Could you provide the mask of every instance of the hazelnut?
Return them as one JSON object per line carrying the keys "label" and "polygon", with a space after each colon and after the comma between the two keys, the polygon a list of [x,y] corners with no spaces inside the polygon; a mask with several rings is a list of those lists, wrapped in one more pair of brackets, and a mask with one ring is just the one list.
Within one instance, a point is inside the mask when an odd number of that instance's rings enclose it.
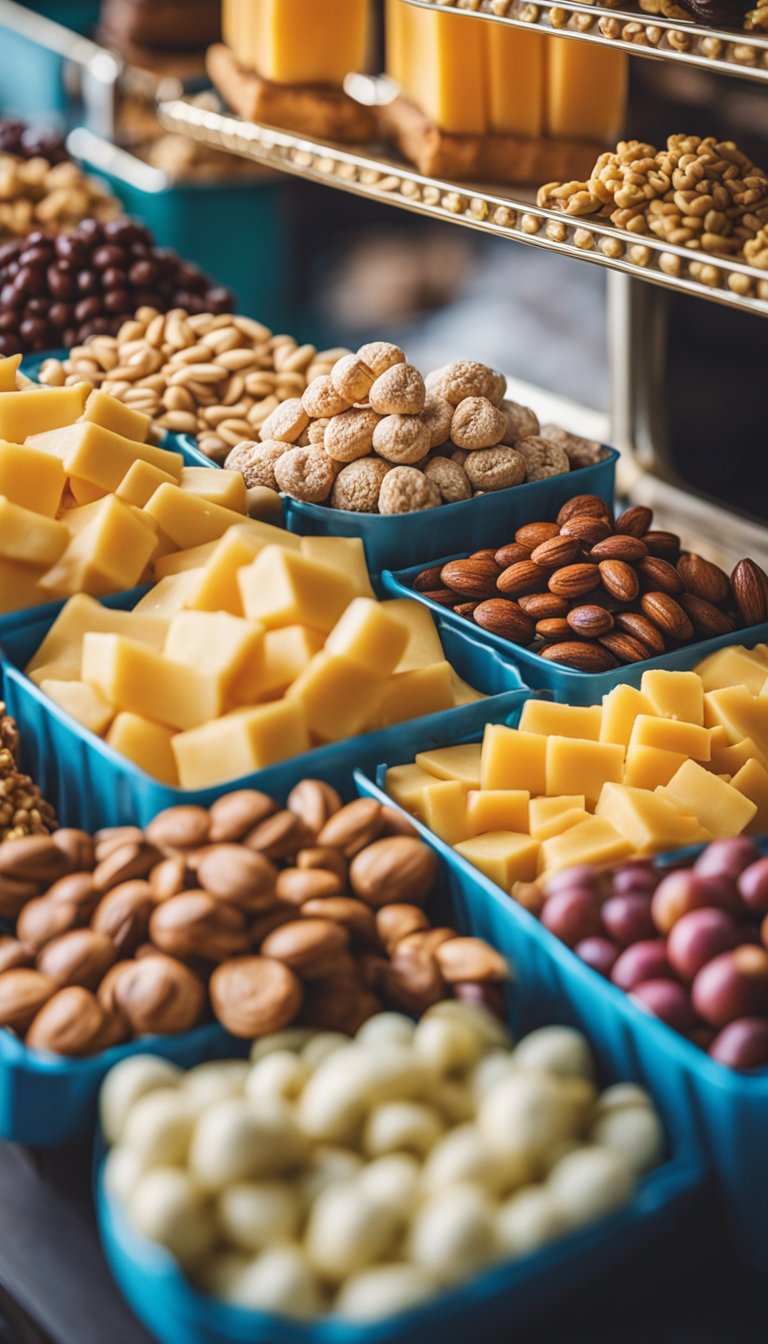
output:
{"label": "hazelnut", "polygon": [[312,779],[303,779],[289,793],[285,806],[302,821],[308,832],[316,835],[322,830],[328,820],[342,809],[342,800],[335,788],[323,781]]}
{"label": "hazelnut", "polygon": [[256,790],[242,789],[225,795],[214,802],[211,806],[209,815],[210,823],[209,840],[214,843],[239,840],[263,820],[278,810],[278,804],[268,795]]}
{"label": "hazelnut", "polygon": [[155,951],[149,951],[138,959],[119,962],[109,970],[98,990],[99,1003],[108,1012],[118,1011],[126,1020],[133,1034],[173,1034],[189,1030],[203,1020],[206,1004],[206,992],[202,981],[183,963]]}
{"label": "hazelnut", "polygon": [[494,447],[502,441],[506,428],[506,417],[485,397],[466,397],[456,408],[452,417],[450,438],[455,445],[469,451]]}
{"label": "hazelnut", "polygon": [[201,890],[190,890],[168,899],[155,907],[149,922],[150,939],[162,952],[182,958],[199,957],[207,961],[219,962],[246,951],[250,944],[244,915],[234,906],[216,898]]}
{"label": "hazelnut", "polygon": [[215,969],[210,982],[210,995],[215,1014],[224,1027],[235,1036],[251,1039],[281,1030],[295,1019],[302,1005],[303,993],[301,983],[289,966],[263,956],[242,956],[228,961]]}
{"label": "hazelnut", "polygon": [[26,1038],[26,1045],[32,1049],[73,1057],[90,1054],[104,1047],[101,1043],[105,1033],[106,1015],[92,992],[81,986],[71,986],[60,989],[39,1010],[29,1028]]}
{"label": "hazelnut", "polygon": [[197,879],[200,886],[220,900],[231,903],[244,911],[255,913],[269,907],[274,898],[277,873],[272,863],[262,855],[238,844],[221,844],[210,847],[202,857],[197,867]]}
{"label": "hazelnut", "polygon": [[161,812],[148,824],[145,833],[146,839],[161,851],[182,851],[194,849],[206,843],[209,839],[210,823],[210,816],[207,810],[198,806],[189,804],[172,807]]}
{"label": "hazelnut", "polygon": [[90,929],[74,929],[48,942],[37,957],[37,969],[61,985],[77,985],[90,989],[96,988],[116,958],[116,949],[110,938],[103,934]]}
{"label": "hazelnut", "polygon": [[422,906],[433,888],[436,866],[434,851],[420,839],[403,836],[389,836],[370,844],[355,856],[350,866],[350,885],[355,895],[375,907],[401,902]]}
{"label": "hazelnut", "polygon": [[0,1027],[6,1027],[21,1033],[26,1029],[42,1006],[49,1000],[59,987],[56,981],[39,971],[25,968],[16,968],[5,971],[0,977]]}
{"label": "hazelnut", "polygon": [[261,955],[273,958],[289,967],[304,979],[314,979],[333,972],[340,956],[347,949],[349,938],[346,929],[328,919],[306,917],[296,919],[277,928],[264,939],[261,946]]}

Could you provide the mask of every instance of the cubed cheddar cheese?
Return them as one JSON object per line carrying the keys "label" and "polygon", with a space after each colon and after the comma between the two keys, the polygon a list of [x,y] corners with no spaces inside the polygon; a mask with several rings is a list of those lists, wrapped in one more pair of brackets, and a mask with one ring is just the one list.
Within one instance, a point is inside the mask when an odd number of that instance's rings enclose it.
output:
{"label": "cubed cheddar cheese", "polygon": [[179,483],[181,489],[202,499],[242,514],[246,513],[246,489],[243,475],[238,471],[200,467],[183,467]]}
{"label": "cubed cheddar cheese", "polygon": [[[205,611],[225,611],[241,617],[244,613],[237,576],[239,570],[251,563],[264,548],[263,539],[237,524],[226,531],[222,537],[211,543],[207,543],[180,553],[188,556],[201,557],[201,565],[197,584],[189,599],[190,608]],[[202,555],[207,546],[213,549],[206,555]],[[156,567],[159,574],[161,565],[168,562],[161,562]]]}
{"label": "cubed cheddar cheese", "polygon": [[68,489],[77,506],[90,504],[105,497],[108,492],[101,487],[93,484],[87,480],[72,475],[68,476]]}
{"label": "cubed cheddar cheese", "polygon": [[591,814],[583,807],[572,807],[553,816],[547,821],[539,823],[535,831],[531,828],[531,834],[541,842],[562,834],[576,826],[590,819]]}
{"label": "cubed cheddar cheese", "polygon": [[136,459],[144,460],[159,468],[176,479],[180,477],[183,464],[183,457],[178,453],[125,438],[91,422],[79,422],[60,429],[32,435],[27,441],[28,446],[58,458],[69,476],[74,476],[106,491],[112,491],[117,488]]}
{"label": "cubed cheddar cheese", "polygon": [[0,392],[7,392],[17,390],[17,376],[22,360],[22,354],[17,354],[0,358]]}
{"label": "cubed cheddar cheese", "polygon": [[48,678],[40,682],[40,688],[45,695],[84,727],[98,736],[103,736],[115,716],[115,708],[96,686],[80,680],[58,680]]}
{"label": "cubed cheddar cheese", "polygon": [[733,686],[742,685],[754,694],[759,694],[766,678],[766,661],[754,650],[750,651],[740,646],[719,649],[698,664],[695,670],[700,677],[705,692]]}
{"label": "cubed cheddar cheese", "polygon": [[451,681],[453,696],[453,702],[455,706],[459,706],[471,703],[475,703],[484,698],[484,694],[471,686],[458,675],[453,667],[451,669]]}
{"label": "cubed cheddar cheese", "polygon": [[301,705],[309,732],[320,742],[330,742],[346,739],[359,733],[374,713],[382,698],[387,679],[365,671],[357,664],[323,650],[315,656],[287,690],[286,699]]}
{"label": "cubed cheddar cheese", "polygon": [[[202,570],[221,544],[220,539],[199,546],[178,551],[169,552],[156,560],[153,567],[157,579],[171,576],[186,570]],[[246,563],[257,553],[257,549],[242,562]],[[226,535],[227,539],[237,530],[233,528]]]}
{"label": "cubed cheddar cheese", "polygon": [[485,730],[482,747],[481,762],[481,788],[486,789],[525,789],[532,795],[547,792],[546,762],[547,748],[547,738],[501,725],[488,724]]}
{"label": "cubed cheddar cheese", "polygon": [[181,787],[187,789],[200,789],[236,780],[285,759],[301,755],[310,749],[310,740],[301,704],[298,700],[285,699],[279,702],[236,710],[214,721],[205,723],[193,730],[176,734],[171,741]]}
{"label": "cubed cheddar cheese", "polygon": [[659,715],[699,725],[703,725],[703,689],[700,677],[693,671],[671,671],[660,669],[650,669],[643,673],[641,681],[641,691],[650,700],[653,712]]}
{"label": "cubed cheddar cheese", "polygon": [[83,641],[82,678],[98,687],[107,699],[118,708],[181,730],[199,726],[219,717],[223,706],[222,685],[207,672],[172,660],[131,639],[115,634],[87,633]]}
{"label": "cubed cheddar cheese", "polygon": [[85,594],[79,594],[70,598],[54,621],[25,670],[28,677],[41,667],[72,666],[80,676],[82,658],[83,640],[87,632],[98,632],[122,634],[158,652],[163,649],[168,627],[168,621],[150,615],[106,607]]}
{"label": "cubed cheddar cheese", "polygon": [[755,696],[742,684],[705,693],[705,707],[708,720],[723,727],[733,745],[747,738],[752,739],[762,760],[768,757],[768,697]]}
{"label": "cubed cheddar cheese", "polygon": [[524,790],[470,790],[466,797],[466,818],[469,836],[479,835],[488,832],[509,831],[529,833],[529,812],[530,794]]}
{"label": "cubed cheddar cheese", "polygon": [[[632,787],[653,790],[659,785],[666,785],[687,757],[681,752],[665,750],[659,747],[643,745],[631,745],[627,753],[624,775],[624,783]],[[674,721],[668,720],[658,720],[663,723]]]}
{"label": "cubed cheddar cheese", "polygon": [[269,629],[292,624],[304,624],[329,633],[355,596],[353,581],[336,568],[309,560],[297,552],[289,551],[280,546],[268,545],[247,565],[238,570],[237,577],[244,614],[249,618],[260,621]]}
{"label": "cubed cheddar cheese", "polygon": [[468,822],[467,809],[467,791],[459,781],[434,781],[424,788],[421,797],[421,805],[424,822],[438,837],[447,843],[455,846],[475,833]]}
{"label": "cubed cheddar cheese", "polygon": [[723,781],[696,762],[688,760],[679,769],[663,790],[664,797],[674,802],[683,812],[695,816],[701,824],[715,839],[738,835],[748,827],[757,812],[756,804],[742,794],[738,789]]}
{"label": "cubed cheddar cheese", "polygon": [[555,795],[551,797],[542,796],[531,800],[529,808],[530,833],[538,839],[543,840],[560,833],[576,821],[570,821],[565,825],[560,825],[561,819],[576,814],[578,820],[587,819],[585,795],[572,795]]}
{"label": "cubed cheddar cheese", "polygon": [[67,593],[86,592],[96,596],[131,588],[138,583],[157,546],[157,537],[153,527],[138,511],[110,494],[95,506],[96,512],[91,522],[74,536],[55,564],[40,581],[43,588]]}
{"label": "cubed cheddar cheese", "polygon": [[425,789],[432,786],[436,781],[435,776],[417,764],[408,764],[388,768],[386,773],[385,784],[386,791],[401,807],[422,819],[424,815],[423,802],[423,793]]}
{"label": "cubed cheddar cheese", "polygon": [[516,881],[533,881],[537,873],[540,846],[538,841],[527,834],[499,831],[478,836],[459,843],[455,847],[457,852],[476,867],[487,877],[508,893]]}
{"label": "cubed cheddar cheese", "polygon": [[179,786],[179,778],[172,746],[174,730],[143,717],[129,712],[120,712],[114,719],[106,735],[106,743],[156,780],[173,787]]}
{"label": "cubed cheddar cheese", "polygon": [[152,464],[141,459],[137,459],[132,464],[116,488],[115,493],[120,500],[138,507],[143,507],[161,484],[175,484],[174,476]]}
{"label": "cubed cheddar cheese", "polygon": [[69,541],[69,533],[63,524],[13,502],[5,496],[0,496],[0,557],[42,567],[48,567],[58,559]]}
{"label": "cubed cheddar cheese", "polygon": [[541,843],[541,869],[547,873],[582,864],[592,864],[599,865],[619,862],[631,853],[631,845],[606,818],[593,816],[587,820]]}
{"label": "cubed cheddar cheese", "polygon": [[606,743],[562,737],[550,737],[546,740],[546,788],[542,791],[551,795],[583,792],[588,806],[596,804],[605,782],[622,782],[624,767],[624,748],[619,744]]}
{"label": "cubed cheddar cheese", "polygon": [[387,676],[393,672],[405,649],[409,638],[408,627],[396,616],[389,613],[386,603],[378,603],[374,598],[354,597],[327,637],[325,647],[328,653],[343,657],[360,666],[363,671],[379,676]]}
{"label": "cubed cheddar cheese", "polygon": [[187,606],[188,599],[195,589],[199,579],[199,571],[188,570],[166,577],[157,582],[139,601],[134,608],[134,612],[150,614],[170,620]]}
{"label": "cubed cheddar cheese", "polygon": [[245,522],[241,513],[221,506],[182,489],[178,485],[162,484],[154,493],[145,506],[147,514],[153,518],[162,532],[180,549],[190,548],[220,538],[232,525],[240,525],[252,529],[270,526],[253,520]]}
{"label": "cubed cheddar cheese", "polygon": [[732,777],[731,785],[756,805],[757,810],[746,830],[752,834],[765,834],[768,830],[768,771],[757,759],[748,759]]}
{"label": "cubed cheddar cheese", "polygon": [[[735,775],[741,768],[745,764],[751,760],[765,762],[765,755],[751,738],[745,738],[738,742],[730,744],[726,736],[725,743],[719,742],[713,746],[712,756],[709,764],[714,773],[728,773]],[[721,728],[711,729],[714,744],[714,734],[725,730]]]}
{"label": "cubed cheddar cheese", "polygon": [[264,628],[257,623],[222,612],[181,611],[171,619],[164,649],[166,657],[205,674],[219,686],[222,704],[226,702],[236,684],[244,702],[256,699],[260,665],[263,654]]}
{"label": "cubed cheddar cheese", "polygon": [[280,84],[316,84],[341,88],[346,74],[365,69],[369,32],[369,11],[365,0],[334,0],[332,15],[317,7],[316,0],[254,0],[227,0],[222,16],[226,38],[240,65],[247,69],[256,69],[264,79]]}
{"label": "cubed cheddar cheese", "polygon": [[582,739],[598,740],[600,736],[602,716],[601,706],[572,706],[557,702],[530,699],[524,704],[519,724],[521,731]]}
{"label": "cubed cheddar cheese", "polygon": [[41,432],[59,430],[72,424],[82,412],[91,389],[87,383],[80,383],[70,387],[56,388],[36,387],[7,391],[0,397],[0,438],[19,443]]}
{"label": "cubed cheddar cheese", "polygon": [[635,721],[630,739],[629,747],[630,753],[635,746],[646,746],[672,752],[678,752],[699,761],[708,762],[711,757],[711,745],[710,730],[686,721],[639,714]]}
{"label": "cubed cheddar cheese", "polygon": [[93,389],[87,398],[81,420],[95,423],[120,436],[139,442],[146,442],[151,428],[151,417],[128,406],[115,397],[99,389]]}
{"label": "cubed cheddar cheese", "polygon": [[396,669],[398,674],[419,669],[440,662],[444,659],[444,652],[433,616],[425,606],[411,599],[395,599],[387,602],[387,608],[390,613],[405,621],[410,633],[408,643]]}
{"label": "cubed cheddar cheese", "polygon": [[308,560],[314,560],[340,569],[353,580],[357,596],[373,598],[375,595],[372,588],[362,540],[357,537],[308,536],[300,538],[300,551]]}
{"label": "cubed cheddar cheese", "polygon": [[0,558],[0,614],[7,614],[25,609],[64,595],[60,593],[47,592],[40,587],[40,580],[43,571],[38,567],[32,566],[19,562]]}
{"label": "cubed cheddar cheese", "polygon": [[383,693],[370,722],[371,727],[383,727],[409,719],[440,712],[454,706],[450,664],[444,660],[438,663],[406,672],[397,672],[386,679]]}
{"label": "cubed cheddar cheese", "polygon": [[481,777],[481,755],[482,747],[480,743],[469,743],[418,752],[415,758],[415,764],[439,779],[457,780],[465,785],[468,789],[479,790]]}
{"label": "cubed cheddar cheese", "polygon": [[666,798],[648,790],[608,782],[603,788],[596,810],[596,815],[610,822],[619,833],[624,836],[637,853],[649,854],[689,844],[701,843],[711,837],[691,815],[684,815],[683,811]]}
{"label": "cubed cheddar cheese", "polygon": [[250,669],[244,677],[233,684],[230,691],[230,697],[235,704],[242,704],[250,700],[270,700],[282,695],[287,689],[305,670],[314,656],[323,649],[323,635],[310,627],[301,625],[293,625],[274,630],[267,630],[264,635],[262,655],[255,669]]}
{"label": "cubed cheddar cheese", "polygon": [[67,479],[61,461],[27,446],[0,441],[0,493],[15,503],[50,518],[54,518],[59,510]]}

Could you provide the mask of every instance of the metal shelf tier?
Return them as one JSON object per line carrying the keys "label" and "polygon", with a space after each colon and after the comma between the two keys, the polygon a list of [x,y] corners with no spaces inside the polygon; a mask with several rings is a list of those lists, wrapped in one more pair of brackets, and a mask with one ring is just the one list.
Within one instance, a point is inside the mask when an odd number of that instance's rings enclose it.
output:
{"label": "metal shelf tier", "polygon": [[656,238],[631,234],[593,217],[581,219],[536,206],[523,189],[513,198],[470,185],[452,183],[421,175],[402,162],[370,148],[359,151],[243,120],[225,111],[214,111],[186,98],[160,102],[158,113],[161,124],[217,149],[223,149],[294,175],[437,219],[448,221],[583,260],[683,293],[693,294],[747,312],[768,316],[768,273],[746,264],[666,244]]}
{"label": "metal shelf tier", "polygon": [[748,80],[768,82],[768,30],[717,29],[702,26],[690,20],[666,17],[662,14],[643,11],[642,4],[655,4],[661,0],[640,0],[640,4],[627,3],[621,8],[572,0],[563,5],[557,0],[402,0],[408,4],[421,8],[446,10],[473,19],[482,19],[521,29],[536,29],[570,39],[582,40],[625,51],[632,55],[690,65]]}

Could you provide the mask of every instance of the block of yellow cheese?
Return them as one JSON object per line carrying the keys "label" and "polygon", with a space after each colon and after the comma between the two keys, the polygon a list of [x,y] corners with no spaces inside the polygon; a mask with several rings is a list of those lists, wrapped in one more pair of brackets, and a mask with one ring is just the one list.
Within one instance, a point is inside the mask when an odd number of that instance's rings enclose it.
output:
{"label": "block of yellow cheese", "polygon": [[531,827],[531,834],[541,842],[561,834],[590,819],[590,813],[583,807],[573,807],[560,812],[537,825],[535,830]]}
{"label": "block of yellow cheese", "polygon": [[690,723],[702,725],[704,721],[703,689],[700,677],[694,672],[652,669],[643,673],[641,681],[641,690],[651,703],[653,713],[675,719],[680,719]]}
{"label": "block of yellow cheese", "polygon": [[26,446],[10,442],[0,442],[0,493],[14,502],[35,512],[51,518],[55,517],[59,509],[66,481],[65,473],[61,462],[55,458]]}
{"label": "block of yellow cheese", "polygon": [[759,694],[766,678],[766,663],[755,649],[751,651],[741,646],[733,646],[717,650],[697,665],[695,671],[701,678],[705,692],[742,684],[754,694]]}
{"label": "block of yellow cheese", "polygon": [[[726,743],[714,745],[710,762],[710,768],[716,773],[729,773],[734,775],[750,760],[764,761],[764,756],[755,743],[751,738],[745,738],[733,744]],[[711,730],[713,737],[715,733],[723,730],[720,728]]]}
{"label": "block of yellow cheese", "polygon": [[58,388],[35,387],[22,390],[5,392],[0,398],[0,438],[19,444],[34,435],[71,426],[82,413],[87,397],[91,390],[89,384],[81,383],[70,387]]}
{"label": "block of yellow cheese", "polygon": [[696,762],[688,760],[679,769],[663,790],[664,797],[676,803],[681,811],[696,817],[702,826],[716,838],[739,835],[750,824],[757,810],[756,804],[742,794],[738,789],[723,781]]}
{"label": "block of yellow cheese", "polygon": [[181,489],[202,499],[242,514],[246,513],[246,489],[243,475],[238,471],[200,467],[186,467],[182,468],[179,484]]}
{"label": "block of yellow cheese", "polygon": [[90,481],[72,475],[68,476],[68,488],[77,505],[86,505],[104,497],[108,492],[100,486],[95,485]]}
{"label": "block of yellow cheese", "polygon": [[223,701],[221,684],[207,672],[172,660],[129,638],[109,633],[87,633],[83,639],[82,678],[98,687],[109,701],[117,707],[178,729],[190,729],[220,717]]}
{"label": "block of yellow cheese", "polygon": [[752,740],[762,759],[768,756],[768,697],[754,695],[743,685],[736,685],[705,693],[705,715],[708,723],[722,725],[732,745],[747,738]]}
{"label": "block of yellow cheese", "polygon": [[259,620],[269,629],[292,624],[306,624],[329,633],[355,595],[353,581],[336,568],[310,560],[297,552],[289,551],[280,546],[268,545],[247,565],[238,570],[237,578],[244,614],[251,619]]}
{"label": "block of yellow cheese", "polygon": [[529,832],[529,810],[530,794],[525,790],[470,790],[466,797],[466,818],[469,836],[498,831]]}
{"label": "block of yellow cheese", "polygon": [[396,44],[401,56],[397,75],[403,91],[436,126],[449,133],[484,134],[487,128],[485,50],[484,24],[470,22],[443,9],[408,8],[396,30]]}
{"label": "block of yellow cheese", "polygon": [[[529,808],[529,832],[541,841],[568,828],[559,825],[559,819],[574,812],[578,813],[586,811],[586,803],[584,795],[555,795],[551,797],[542,796],[531,800]],[[579,820],[586,819],[579,816]]]}
{"label": "block of yellow cheese", "polygon": [[164,483],[175,484],[174,476],[143,459],[137,459],[130,467],[114,492],[124,502],[140,507],[144,506],[158,487]]}
{"label": "block of yellow cheese", "polygon": [[590,42],[547,36],[545,40],[547,65],[546,78],[546,132],[549,136],[613,142],[621,128],[625,109],[628,75],[628,59],[625,54],[611,51]]}
{"label": "block of yellow cheese", "polygon": [[98,736],[103,736],[115,716],[115,708],[95,685],[77,680],[58,680],[48,678],[40,682],[40,688],[45,695],[83,726]]}
{"label": "block of yellow cheese", "polygon": [[398,674],[424,667],[442,661],[445,656],[435,621],[430,611],[423,605],[410,599],[397,599],[388,601],[387,606],[390,613],[396,615],[407,624],[410,634],[407,646],[396,668]]}
{"label": "block of yellow cheese", "polygon": [[100,389],[94,388],[87,397],[81,420],[95,423],[120,436],[139,442],[146,442],[152,425],[151,417],[126,405],[117,398]]}
{"label": "block of yellow cheese", "polygon": [[409,632],[404,622],[388,612],[388,605],[366,597],[354,597],[328,635],[325,646],[329,653],[345,658],[358,665],[365,671],[380,676],[386,676],[393,672],[408,644]]}
{"label": "block of yellow cheese", "polygon": [[230,699],[235,705],[252,701],[271,700],[282,695],[307,667],[311,660],[323,647],[323,634],[309,627],[297,624],[265,632],[261,658],[256,668],[249,669],[242,679],[238,678],[230,688]]}
{"label": "block of yellow cheese", "polygon": [[126,757],[152,777],[172,787],[178,786],[179,780],[172,745],[174,730],[132,713],[124,711],[116,715],[106,735],[107,744]]}
{"label": "block of yellow cheese", "polygon": [[606,743],[562,737],[549,737],[546,742],[546,794],[555,795],[583,792],[588,807],[596,803],[605,782],[621,782],[623,778],[624,762],[624,749],[620,744]]}
{"label": "block of yellow cheese", "polygon": [[59,458],[67,474],[79,478],[108,491],[116,490],[135,459],[144,460],[159,468],[176,479],[180,477],[183,465],[183,457],[178,453],[126,438],[91,422],[83,421],[61,429],[33,435],[27,441],[29,447]]}
{"label": "block of yellow cheese", "polygon": [[22,360],[22,354],[17,354],[0,358],[0,392],[14,391],[17,387],[17,376]]}
{"label": "block of yellow cheese", "polygon": [[41,579],[42,588],[71,593],[82,591],[98,596],[133,587],[138,583],[157,546],[157,534],[141,513],[111,494],[96,504],[93,520],[73,537],[55,564]]}
{"label": "block of yellow cheese", "polygon": [[664,796],[649,791],[620,784],[607,783],[602,790],[595,815],[610,822],[618,832],[626,838],[637,853],[648,854],[689,844],[701,843],[711,838],[694,817],[687,815]]}
{"label": "block of yellow cheese", "polygon": [[302,706],[307,726],[313,736],[323,742],[337,741],[353,736],[362,730],[381,701],[387,678],[366,670],[346,658],[336,656],[323,650],[315,656],[287,690],[286,698]]}
{"label": "block of yellow cheese", "polygon": [[383,727],[406,720],[440,712],[453,707],[453,691],[450,665],[446,660],[407,672],[397,673],[387,679],[370,727]]}
{"label": "block of yellow cheese", "polygon": [[[654,790],[659,785],[666,785],[686,758],[682,752],[665,750],[654,746],[635,745],[630,747],[627,753],[624,775],[624,783],[632,787]],[[674,721],[668,720],[658,720],[663,723]]]}
{"label": "block of yellow cheese", "polygon": [[753,834],[765,834],[768,830],[768,770],[757,760],[751,759],[746,761],[731,779],[732,787],[736,789],[756,805],[757,811],[746,829]]}
{"label": "block of yellow cheese", "polygon": [[424,790],[436,782],[435,776],[417,764],[407,764],[388,768],[386,773],[385,790],[397,803],[408,811],[423,819],[422,795]]}
{"label": "block of yellow cheese", "polygon": [[122,634],[158,652],[163,649],[168,627],[168,621],[147,614],[108,608],[83,593],[70,598],[64,606],[25,669],[26,675],[30,677],[39,668],[73,667],[79,678],[81,672],[83,640],[87,631]]}
{"label": "block of yellow cheese", "polygon": [[43,571],[38,567],[25,564],[21,562],[0,558],[0,614],[7,614],[53,600],[54,594],[41,588],[39,581]]}
{"label": "block of yellow cheese", "polygon": [[451,680],[453,696],[453,702],[455,706],[459,706],[471,703],[475,703],[484,698],[484,694],[471,686],[458,675],[453,667],[451,669]]}
{"label": "block of yellow cheese", "polygon": [[357,595],[365,597],[374,597],[362,540],[357,537],[309,536],[300,538],[301,553],[307,558],[340,568],[354,582]]}
{"label": "block of yellow cheese", "polygon": [[235,780],[282,760],[301,755],[309,749],[311,745],[301,705],[296,699],[236,710],[198,728],[175,735],[172,742],[181,788],[199,789]]}
{"label": "block of yellow cheese", "polygon": [[490,132],[536,137],[542,135],[545,92],[547,38],[542,34],[507,27],[503,24],[489,23],[484,26],[488,122]]}
{"label": "block of yellow cheese", "polygon": [[576,706],[550,701],[530,699],[524,704],[519,723],[520,730],[528,732],[595,740],[599,740],[602,720],[602,710],[600,706]]}
{"label": "block of yellow cheese", "polygon": [[449,780],[454,779],[465,784],[468,789],[480,790],[482,743],[469,743],[418,752],[415,758],[416,765],[438,778]]}
{"label": "block of yellow cheese", "polygon": [[705,762],[711,759],[711,743],[710,730],[686,721],[639,714],[635,721],[629,743],[629,750],[636,746],[647,746],[671,752],[679,752],[688,757]]}
{"label": "block of yellow cheese", "polygon": [[219,538],[233,525],[249,526],[253,529],[268,526],[254,521],[249,524],[244,523],[242,514],[209,501],[171,484],[162,484],[153,494],[145,507],[147,513],[154,518],[160,529],[180,549],[190,548]]}
{"label": "block of yellow cheese", "polygon": [[536,878],[540,847],[538,841],[526,834],[498,831],[471,838],[456,845],[456,851],[504,890],[508,892],[516,881],[532,881]]}
{"label": "block of yellow cheese", "polygon": [[[238,571],[254,559],[264,547],[262,540],[237,524],[229,529],[217,541],[199,546],[182,553],[191,556],[201,556],[207,545],[212,548],[197,570],[197,582],[190,593],[188,604],[191,608],[206,611],[227,611],[234,615],[243,616],[243,609],[237,577]],[[160,571],[161,561],[156,568]]]}
{"label": "block of yellow cheese", "polygon": [[199,583],[199,571],[187,570],[177,574],[167,576],[154,585],[139,601],[134,608],[135,612],[144,612],[170,620],[174,616],[187,607],[188,599]]}
{"label": "block of yellow cheese", "polygon": [[14,503],[5,496],[0,496],[0,557],[42,567],[52,565],[61,554],[70,539],[66,526],[59,522]]}
{"label": "block of yellow cheese", "polygon": [[[153,564],[153,569],[158,580],[165,577],[172,576],[186,570],[201,570],[213,556],[222,539],[205,543],[199,546],[176,551],[171,551],[155,560]],[[225,536],[230,537],[236,529],[231,529]]]}
{"label": "block of yellow cheese", "polygon": [[615,687],[603,697],[600,741],[617,743],[628,746],[635,720],[641,714],[650,714],[654,712],[650,700],[634,687],[622,683]]}
{"label": "block of yellow cheese", "polygon": [[592,816],[587,820],[556,836],[542,842],[540,868],[547,873],[582,864],[593,864],[597,865],[615,863],[631,854],[631,845],[608,820],[602,817]]}
{"label": "block of yellow cheese", "polygon": [[474,834],[467,817],[467,791],[459,781],[434,781],[422,791],[421,798],[422,818],[427,826],[441,839],[451,845],[455,845]]}
{"label": "block of yellow cheese", "polygon": [[223,30],[240,64],[259,73],[263,78],[279,84],[316,84],[341,88],[346,74],[365,69],[369,34],[368,0],[296,0],[223,0]]}
{"label": "block of yellow cheese", "polygon": [[481,762],[481,788],[486,789],[523,789],[534,795],[546,792],[546,763],[547,739],[539,734],[528,733],[501,725],[488,724],[485,730],[482,747]]}
{"label": "block of yellow cheese", "polygon": [[222,703],[226,702],[234,684],[238,683],[244,701],[255,696],[255,691],[248,697],[246,685],[257,686],[264,641],[264,628],[257,623],[223,612],[181,611],[171,619],[164,649],[166,657],[201,672],[219,685]]}

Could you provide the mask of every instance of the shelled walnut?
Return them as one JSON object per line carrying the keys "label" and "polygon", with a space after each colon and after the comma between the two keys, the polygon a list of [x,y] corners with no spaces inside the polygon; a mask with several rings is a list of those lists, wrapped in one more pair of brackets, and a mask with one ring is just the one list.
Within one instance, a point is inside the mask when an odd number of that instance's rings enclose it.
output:
{"label": "shelled walnut", "polygon": [[38,787],[31,778],[18,769],[19,732],[16,720],[6,713],[5,704],[0,700],[0,842],[29,835],[45,835],[57,826],[52,806],[43,798]]}

